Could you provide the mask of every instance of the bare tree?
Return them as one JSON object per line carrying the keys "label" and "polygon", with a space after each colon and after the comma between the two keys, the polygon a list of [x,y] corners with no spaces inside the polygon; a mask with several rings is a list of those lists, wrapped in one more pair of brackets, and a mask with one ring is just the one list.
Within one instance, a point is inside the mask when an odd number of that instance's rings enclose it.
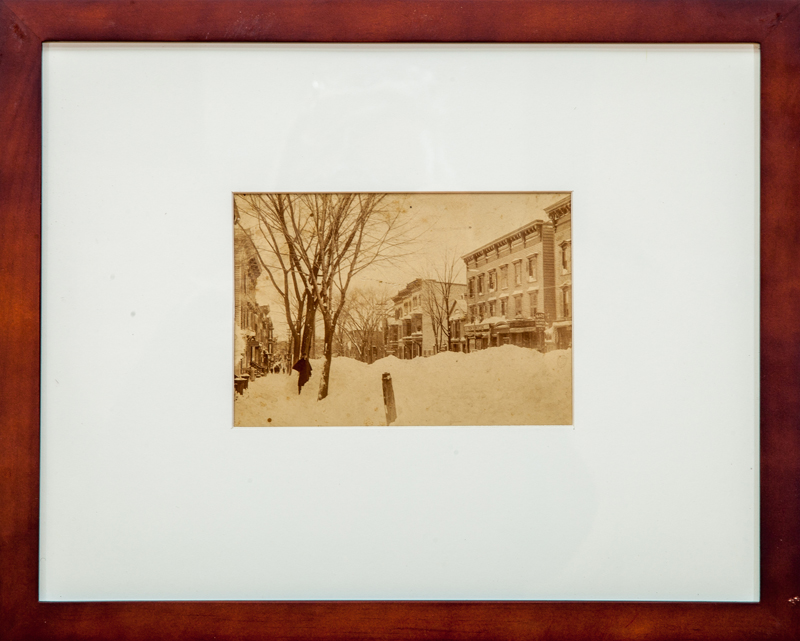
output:
{"label": "bare tree", "polygon": [[423,281],[422,307],[430,321],[434,337],[434,351],[438,352],[443,346],[448,351],[452,350],[451,322],[459,297],[465,287],[455,282],[461,275],[462,262],[454,251],[445,249],[440,262],[431,267],[427,276]]}
{"label": "bare tree", "polygon": [[248,215],[252,221],[247,230],[260,255],[260,261],[272,284],[284,299],[287,320],[294,338],[300,345],[299,356],[307,357],[318,314],[324,333],[324,363],[318,396],[321,401],[328,393],[334,336],[353,278],[369,266],[400,255],[407,233],[406,224],[400,208],[392,205],[384,194],[237,194],[235,198],[238,224],[244,228],[241,216]]}
{"label": "bare tree", "polygon": [[357,288],[349,295],[348,301],[343,308],[338,325],[337,332],[340,336],[340,341],[346,342],[355,349],[357,359],[363,362],[370,362],[371,349],[384,328],[384,324],[390,313],[390,298],[386,292],[375,288]]}
{"label": "bare tree", "polygon": [[291,194],[236,194],[234,198],[234,221],[246,234],[255,249],[260,264],[275,289],[283,299],[285,316],[290,333],[290,348],[293,364],[303,355],[307,356],[312,341],[316,311],[313,300],[303,283],[295,266],[297,262],[293,244],[286,241],[286,235],[290,230],[288,220],[296,209],[298,196]]}

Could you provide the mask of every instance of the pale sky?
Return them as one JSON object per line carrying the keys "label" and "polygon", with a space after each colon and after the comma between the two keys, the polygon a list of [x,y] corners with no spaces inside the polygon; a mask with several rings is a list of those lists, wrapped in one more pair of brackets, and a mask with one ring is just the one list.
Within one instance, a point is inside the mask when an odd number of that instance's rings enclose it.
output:
{"label": "pale sky", "polygon": [[[457,255],[460,268],[456,281],[466,283],[464,265],[461,256],[503,235],[536,219],[548,220],[544,209],[564,197],[566,192],[553,193],[438,193],[390,194],[387,199],[392,205],[402,208],[404,217],[411,221],[412,235],[417,236],[410,244],[414,254],[391,265],[374,266],[367,269],[351,284],[351,288],[362,286],[382,288],[392,295],[416,278],[427,276],[435,266],[442,270],[445,255]],[[287,331],[281,298],[274,291],[266,276],[261,276],[258,293],[259,303],[269,303],[277,340],[285,340]]]}

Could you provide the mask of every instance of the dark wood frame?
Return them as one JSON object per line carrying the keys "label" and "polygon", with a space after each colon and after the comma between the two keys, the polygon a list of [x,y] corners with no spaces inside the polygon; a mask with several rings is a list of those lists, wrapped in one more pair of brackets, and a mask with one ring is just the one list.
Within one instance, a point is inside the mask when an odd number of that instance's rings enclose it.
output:
{"label": "dark wood frame", "polygon": [[[0,0],[0,407],[0,639],[58,639],[568,639],[800,639],[800,339],[800,31],[800,0],[417,0],[90,0]],[[761,269],[761,601],[757,604],[707,603],[644,603],[240,602],[38,603],[40,225],[41,43],[58,40],[87,41],[559,42],[632,43],[756,42],[762,46]]]}

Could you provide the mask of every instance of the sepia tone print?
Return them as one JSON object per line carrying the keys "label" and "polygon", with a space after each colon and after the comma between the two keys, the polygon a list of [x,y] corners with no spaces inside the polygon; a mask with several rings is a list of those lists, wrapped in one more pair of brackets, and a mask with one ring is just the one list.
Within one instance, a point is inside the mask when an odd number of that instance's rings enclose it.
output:
{"label": "sepia tone print", "polygon": [[245,427],[293,426],[466,425],[572,425],[572,280],[571,195],[567,193],[237,193],[233,200],[235,284],[234,354],[234,425]]}

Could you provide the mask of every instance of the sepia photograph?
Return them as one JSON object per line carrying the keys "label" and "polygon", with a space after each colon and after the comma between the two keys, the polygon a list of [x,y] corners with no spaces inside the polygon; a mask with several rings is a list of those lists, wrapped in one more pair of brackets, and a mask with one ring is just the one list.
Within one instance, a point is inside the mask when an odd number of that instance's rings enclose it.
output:
{"label": "sepia photograph", "polygon": [[365,426],[572,425],[572,286],[571,193],[548,193],[236,193],[233,201],[235,300],[234,337],[234,427],[307,426]]}

